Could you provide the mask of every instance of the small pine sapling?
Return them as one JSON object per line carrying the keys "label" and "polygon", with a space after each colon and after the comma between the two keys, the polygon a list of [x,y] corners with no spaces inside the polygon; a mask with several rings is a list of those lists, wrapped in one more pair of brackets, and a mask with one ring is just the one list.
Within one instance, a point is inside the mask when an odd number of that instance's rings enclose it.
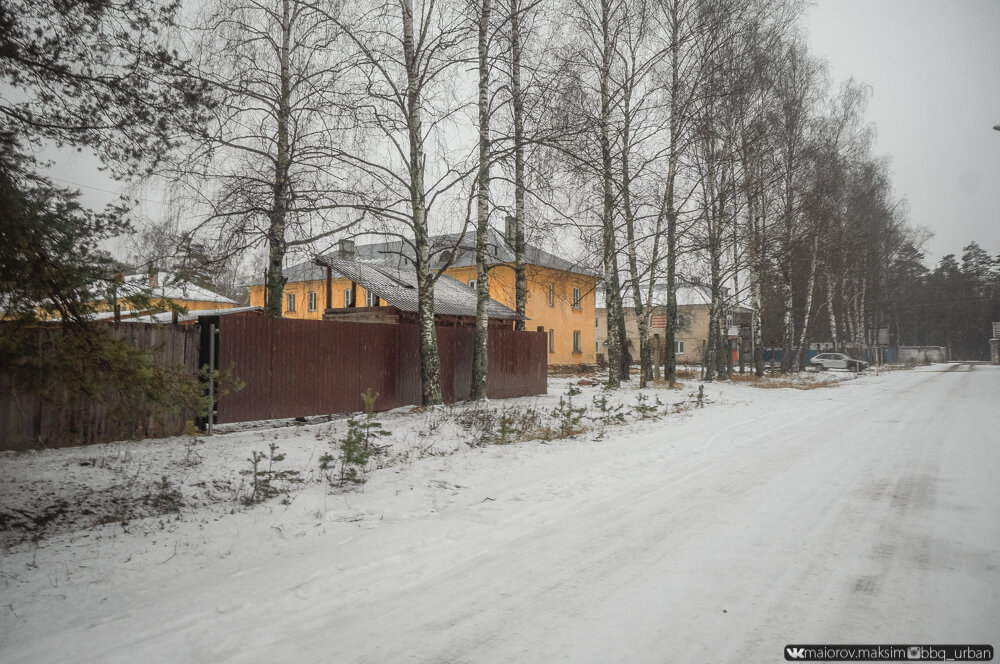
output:
{"label": "small pine sapling", "polygon": [[[290,490],[290,485],[304,482],[297,470],[278,470],[273,466],[285,459],[285,453],[279,453],[277,444],[272,442],[269,446],[269,454],[257,451],[253,451],[249,460],[252,469],[240,471],[242,475],[249,475],[252,479],[252,489],[250,495],[244,498],[244,503],[249,505],[261,502]],[[267,468],[263,468],[265,460]]]}
{"label": "small pine sapling", "polygon": [[[363,419],[348,418],[348,430],[344,438],[339,441],[338,445],[340,453],[339,484],[343,486],[350,484],[364,484],[370,461],[384,451],[386,447],[375,444],[377,440],[389,434],[376,419],[374,408],[379,393],[372,393],[370,388],[360,395],[365,405],[365,415]],[[330,471],[334,470],[336,459],[332,454],[326,454],[320,457],[320,469],[329,476]]]}
{"label": "small pine sapling", "polygon": [[528,439],[537,433],[540,421],[538,413],[532,407],[525,410],[513,409],[503,411],[498,420],[498,434],[494,444],[504,445],[522,440]]}
{"label": "small pine sapling", "polygon": [[531,408],[523,410],[515,408],[496,410],[484,406],[459,410],[454,418],[470,435],[467,444],[471,447],[482,447],[490,445],[505,445],[543,435],[540,426],[541,419],[537,411]]}
{"label": "small pine sapling", "polygon": [[602,394],[599,397],[595,395],[592,400],[593,405],[599,414],[596,419],[606,425],[611,424],[622,424],[626,422],[622,404],[615,406],[610,405],[608,401],[607,395]]}
{"label": "small pine sapling", "polygon": [[340,477],[339,482],[342,487],[348,483],[360,484],[365,481],[365,474],[368,461],[368,456],[365,451],[366,447],[365,442],[364,427],[362,421],[351,418],[348,421],[348,430],[346,436],[341,440],[339,445],[341,454],[340,461]]}
{"label": "small pine sapling", "polygon": [[505,445],[509,443],[512,436],[515,430],[514,426],[516,421],[514,414],[506,411],[500,415],[498,426],[498,438],[497,443],[501,445]]}
{"label": "small pine sapling", "polygon": [[581,394],[583,392],[578,387],[574,385],[570,385],[570,386],[567,392],[567,396],[570,397],[576,396]]}
{"label": "small pine sapling", "polygon": [[559,421],[559,432],[561,437],[567,437],[575,434],[581,431],[580,423],[586,411],[586,408],[574,408],[572,398],[560,397],[559,405],[552,411],[552,415]]}
{"label": "small pine sapling", "polygon": [[647,419],[655,418],[662,404],[657,396],[656,404],[649,404],[647,396],[640,391],[637,396],[637,403],[632,408],[633,412],[639,415],[639,418],[644,420]]}

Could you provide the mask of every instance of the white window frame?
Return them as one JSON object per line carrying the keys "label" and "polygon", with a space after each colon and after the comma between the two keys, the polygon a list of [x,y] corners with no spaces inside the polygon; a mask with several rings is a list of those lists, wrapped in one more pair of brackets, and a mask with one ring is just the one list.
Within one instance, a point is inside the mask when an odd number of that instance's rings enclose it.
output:
{"label": "white window frame", "polygon": [[675,343],[675,355],[679,355],[684,354],[684,340],[676,340]]}
{"label": "white window frame", "polygon": [[548,331],[548,351],[550,354],[555,352],[555,345],[554,330],[550,329]]}
{"label": "white window frame", "polygon": [[378,296],[370,291],[366,291],[366,307],[376,307],[377,305]]}
{"label": "white window frame", "polygon": [[577,287],[573,287],[573,308],[578,310],[582,308],[582,300],[581,289]]}
{"label": "white window frame", "polygon": [[286,292],[286,311],[290,313],[295,312],[295,292]]}
{"label": "white window frame", "polygon": [[317,310],[317,291],[308,291],[308,311],[313,312]]}
{"label": "white window frame", "polygon": [[554,307],[555,301],[554,284],[549,282],[548,287],[548,303],[550,307]]}
{"label": "white window frame", "polygon": [[573,330],[573,353],[582,353],[582,347],[581,330]]}
{"label": "white window frame", "polygon": [[353,305],[353,289],[344,289],[344,307],[347,308]]}

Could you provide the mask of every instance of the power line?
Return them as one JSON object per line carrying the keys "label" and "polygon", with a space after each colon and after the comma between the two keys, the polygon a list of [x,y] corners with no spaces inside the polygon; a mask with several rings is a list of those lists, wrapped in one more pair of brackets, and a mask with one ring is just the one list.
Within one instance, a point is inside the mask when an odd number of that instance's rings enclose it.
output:
{"label": "power line", "polygon": [[[104,193],[120,196],[123,194],[119,191],[115,191],[76,182],[55,176],[47,175],[47,179],[55,180],[63,183]],[[145,202],[167,207],[168,205],[161,201],[144,198],[128,197]]]}

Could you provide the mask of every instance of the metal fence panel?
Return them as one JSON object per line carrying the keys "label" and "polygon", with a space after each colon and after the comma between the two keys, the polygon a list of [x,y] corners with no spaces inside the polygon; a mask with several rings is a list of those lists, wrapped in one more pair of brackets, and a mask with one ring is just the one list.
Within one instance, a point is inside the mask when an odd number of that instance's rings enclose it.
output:
{"label": "metal fence panel", "polygon": [[[417,324],[386,324],[315,321],[234,316],[219,320],[219,369],[231,371],[246,384],[243,390],[219,397],[217,422],[223,423],[361,411],[364,407],[360,394],[368,389],[380,394],[375,408],[382,410],[422,402],[419,331]],[[490,327],[488,397],[497,398],[542,394],[546,391],[545,334]],[[468,399],[471,387],[474,329],[468,326],[437,326],[437,333],[441,371],[442,399],[447,403]]]}

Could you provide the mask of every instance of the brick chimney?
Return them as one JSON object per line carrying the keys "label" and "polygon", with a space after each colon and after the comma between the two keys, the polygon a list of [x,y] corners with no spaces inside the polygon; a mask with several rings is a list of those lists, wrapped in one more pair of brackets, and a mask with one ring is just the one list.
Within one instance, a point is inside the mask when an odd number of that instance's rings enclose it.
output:
{"label": "brick chimney", "polygon": [[353,260],[355,257],[355,244],[354,240],[346,239],[341,239],[338,244],[338,258]]}

